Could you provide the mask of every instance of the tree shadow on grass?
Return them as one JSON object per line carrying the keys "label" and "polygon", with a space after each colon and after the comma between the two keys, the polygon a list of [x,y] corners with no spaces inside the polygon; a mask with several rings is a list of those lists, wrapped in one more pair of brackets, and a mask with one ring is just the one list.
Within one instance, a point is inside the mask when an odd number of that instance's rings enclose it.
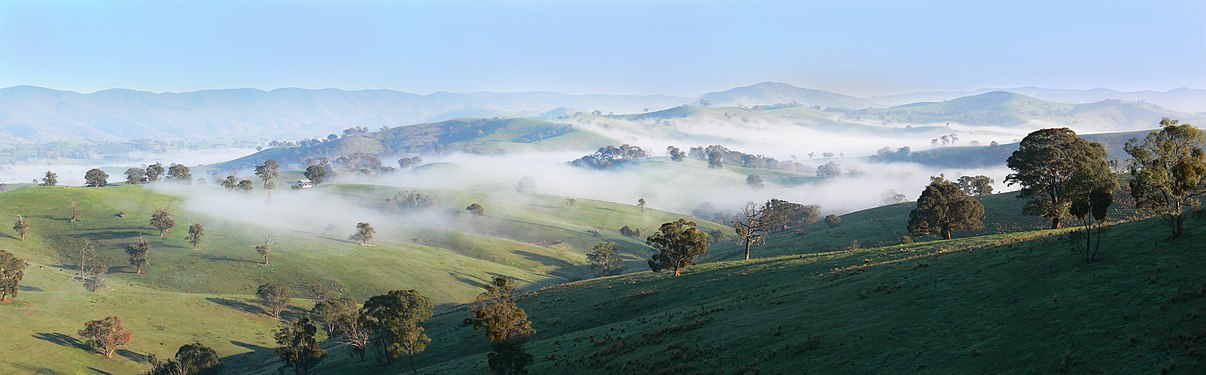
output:
{"label": "tree shadow on grass", "polygon": [[115,353],[119,355],[137,363],[148,363],[149,356],[143,354],[134,352],[126,349],[118,349]]}
{"label": "tree shadow on grass", "polygon": [[92,350],[89,346],[80,341],[76,337],[61,333],[53,332],[42,332],[33,334],[32,337],[45,341],[53,343],[60,346],[79,349],[87,351]]}
{"label": "tree shadow on grass", "polygon": [[249,304],[245,302],[232,299],[209,297],[207,300],[214,303],[248,313],[255,314],[267,314],[261,307]]}
{"label": "tree shadow on grass", "polygon": [[19,291],[26,292],[40,292],[44,290],[42,289],[34,286],[30,286],[20,285],[18,288]]}
{"label": "tree shadow on grass", "polygon": [[213,255],[201,255],[202,259],[207,261],[229,263],[262,263],[256,261],[222,255],[223,256]]}
{"label": "tree shadow on grass", "polygon": [[548,274],[566,278],[570,278],[574,275],[566,270],[574,266],[574,265],[564,260],[545,255],[522,250],[515,250],[514,253],[521,256],[530,261],[536,262],[554,268]]}
{"label": "tree shadow on grass", "polygon": [[71,237],[76,238],[84,238],[92,240],[114,240],[138,237],[138,236],[143,235],[145,240],[146,236],[145,233],[141,231],[131,230],[103,230],[99,231],[93,231],[71,234]]}
{"label": "tree shadow on grass", "polygon": [[112,373],[102,370],[92,367],[88,367],[88,369],[97,374],[108,375],[113,375]]}
{"label": "tree shadow on grass", "polygon": [[266,347],[239,341],[232,341],[229,342],[236,346],[248,349],[250,352],[235,355],[221,358],[222,363],[225,368],[232,369],[241,369],[250,372],[250,370],[272,368],[279,367],[279,362],[274,354],[274,348]]}

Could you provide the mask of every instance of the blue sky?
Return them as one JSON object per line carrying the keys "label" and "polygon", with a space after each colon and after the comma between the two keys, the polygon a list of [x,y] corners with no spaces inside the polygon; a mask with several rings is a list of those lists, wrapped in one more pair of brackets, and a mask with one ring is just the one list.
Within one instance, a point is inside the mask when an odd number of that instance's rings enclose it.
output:
{"label": "blue sky", "polygon": [[1206,88],[1206,2],[1000,1],[730,1],[351,1],[329,2],[263,1],[4,1],[0,1],[0,87],[26,84],[85,92],[117,87],[160,92],[242,87],[269,89],[284,87],[363,89],[382,88],[413,92],[534,91],[694,95],[765,80],[859,95],[1033,85],[1056,88],[1170,89],[1177,87]]}

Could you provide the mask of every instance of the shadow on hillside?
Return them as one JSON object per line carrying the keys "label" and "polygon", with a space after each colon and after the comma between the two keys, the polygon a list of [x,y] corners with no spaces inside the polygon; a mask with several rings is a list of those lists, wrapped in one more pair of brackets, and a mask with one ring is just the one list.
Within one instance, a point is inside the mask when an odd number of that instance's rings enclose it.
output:
{"label": "shadow on hillside", "polygon": [[228,256],[206,255],[202,255],[201,257],[203,260],[215,262],[234,263],[261,263],[256,261],[240,258],[236,258]]}
{"label": "shadow on hillside", "polygon": [[474,286],[480,288],[484,288],[488,285],[486,283],[475,279],[469,278],[473,276],[459,273],[457,274],[451,274],[456,280],[465,284]]}
{"label": "shadow on hillside", "polygon": [[606,207],[595,207],[594,209],[598,210],[602,210],[615,212],[619,213],[628,214],[628,212],[625,212],[610,208]]}
{"label": "shadow on hillside", "polygon": [[233,340],[229,342],[236,346],[248,349],[250,352],[230,356],[221,358],[223,366],[228,369],[242,369],[246,370],[261,369],[273,365],[277,365],[280,363],[275,361],[274,348],[265,347],[253,344]]}
{"label": "shadow on hillside", "polygon": [[62,217],[56,217],[48,215],[32,215],[34,216],[29,216],[30,218],[34,218],[52,221],[61,221],[68,222],[70,218]]}
{"label": "shadow on hillside", "polygon": [[115,353],[119,355],[137,363],[148,363],[149,356],[143,354],[134,352],[126,349],[118,349]]}
{"label": "shadow on hillside", "polygon": [[33,334],[32,337],[65,347],[74,348],[89,351],[92,349],[76,338],[77,337],[55,332],[42,332]]}
{"label": "shadow on hillside", "polygon": [[574,266],[574,265],[561,259],[522,250],[515,250],[514,253],[519,255],[528,260],[549,266],[553,266],[553,270],[549,271],[548,274],[568,278],[572,275],[565,270]]}
{"label": "shadow on hillside", "polygon": [[15,236],[10,235],[6,233],[0,233],[0,237],[7,238],[15,240],[19,240],[19,238]]}
{"label": "shadow on hillside", "polygon": [[112,373],[102,370],[92,367],[88,367],[88,369],[97,374],[109,375],[113,375]]}
{"label": "shadow on hillside", "polygon": [[18,288],[18,291],[25,292],[39,292],[43,291],[43,289],[33,286],[20,285]]}
{"label": "shadow on hillside", "polygon": [[71,234],[71,237],[76,238],[84,238],[92,240],[113,240],[137,237],[142,234],[146,238],[148,237],[142,231],[132,230],[98,230],[96,231],[85,231],[78,233]]}
{"label": "shadow on hillside", "polygon": [[207,300],[214,303],[248,313],[255,314],[266,314],[266,312],[260,307],[232,299],[209,297]]}

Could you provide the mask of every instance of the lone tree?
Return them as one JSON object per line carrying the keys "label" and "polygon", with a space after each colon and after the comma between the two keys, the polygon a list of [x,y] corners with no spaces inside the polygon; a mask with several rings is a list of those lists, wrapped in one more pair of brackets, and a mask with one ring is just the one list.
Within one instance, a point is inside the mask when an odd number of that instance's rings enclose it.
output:
{"label": "lone tree", "polygon": [[992,178],[982,175],[976,176],[962,176],[957,180],[957,184],[964,193],[970,196],[974,196],[982,201],[984,196],[992,194],[993,190],[992,184],[995,182]]}
{"label": "lone tree", "polygon": [[145,240],[140,236],[137,240],[126,247],[125,251],[129,258],[129,264],[136,267],[136,274],[142,274],[142,268],[149,263],[149,252],[151,248],[151,244]]}
{"label": "lone tree", "polygon": [[255,246],[255,251],[261,256],[264,265],[270,265],[269,257],[274,247],[274,243],[270,237],[266,237],[262,243]]}
{"label": "lone tree", "polygon": [[327,353],[319,344],[315,338],[317,328],[308,317],[303,317],[293,322],[283,322],[274,337],[278,346],[275,351],[276,355],[282,360],[285,368],[292,368],[297,375],[307,374],[320,363]]}
{"label": "lone tree", "polygon": [[749,260],[751,256],[750,249],[751,245],[763,242],[765,237],[769,236],[769,232],[772,227],[779,225],[779,221],[776,216],[776,211],[770,209],[768,204],[760,205],[753,202],[747,202],[742,208],[739,214],[734,217],[733,224],[735,233],[738,237],[738,241],[743,242],[745,253],[745,260]]}
{"label": "lone tree", "polygon": [[165,169],[161,163],[158,162],[148,166],[145,171],[146,173],[146,178],[148,182],[158,182],[162,180],[165,174]]}
{"label": "lone tree", "polygon": [[623,269],[623,261],[617,253],[615,244],[609,241],[604,241],[595,245],[592,250],[588,255],[588,260],[592,269],[598,277],[614,275],[621,273]]}
{"label": "lone tree", "polygon": [[107,358],[111,358],[118,346],[125,345],[131,341],[132,337],[132,333],[123,326],[121,319],[115,316],[111,316],[103,319],[90,321],[86,322],[84,329],[77,332],[84,338],[86,343],[99,353],[103,355]]}
{"label": "lone tree", "polygon": [[367,245],[367,242],[372,239],[375,233],[375,230],[370,223],[366,222],[359,222],[356,226],[356,232],[350,238],[354,240],[359,241],[361,245]]}
{"label": "lone tree", "polygon": [[334,177],[334,172],[332,167],[327,163],[309,165],[303,175],[316,186]]}
{"label": "lone tree", "polygon": [[646,200],[643,198],[639,198],[638,201],[638,207],[639,205],[641,215],[645,214],[644,213],[644,209],[646,205]]}
{"label": "lone tree", "polygon": [[125,172],[126,177],[126,183],[131,185],[144,183],[148,181],[147,172],[144,168],[132,167]]}
{"label": "lone tree", "polygon": [[102,187],[106,185],[109,175],[102,170],[97,168],[93,168],[86,172],[85,176],[86,186],[91,187]]}
{"label": "lone tree", "polygon": [[151,370],[146,375],[216,375],[221,373],[222,367],[221,360],[215,350],[202,344],[195,342],[180,347],[174,357],[166,361],[153,361]]}
{"label": "lone tree", "polygon": [[186,238],[191,245],[192,250],[196,250],[204,235],[204,225],[198,223],[194,223],[189,226],[188,235]]}
{"label": "lone tree", "polygon": [[475,331],[484,330],[485,336],[492,344],[492,350],[488,355],[488,366],[497,374],[527,374],[526,367],[533,362],[533,356],[522,349],[526,339],[536,333],[525,311],[516,304],[513,292],[515,288],[514,281],[507,277],[499,275],[494,277],[484,293],[480,294],[472,307],[473,317],[465,319],[464,324],[473,327]]}
{"label": "lone tree", "polygon": [[759,189],[764,187],[764,181],[759,175],[755,174],[749,174],[746,179],[746,185],[753,188]]}
{"label": "lone tree", "polygon": [[466,211],[476,216],[480,216],[484,215],[484,207],[477,203],[473,203],[466,207]]}
{"label": "lone tree", "polygon": [[1046,218],[1051,220],[1051,229],[1059,229],[1067,216],[1071,201],[1068,194],[1072,187],[1072,178],[1079,171],[1083,169],[1091,170],[1095,173],[1108,173],[1108,168],[1099,169],[1106,157],[1106,152],[1100,144],[1087,141],[1078,137],[1075,132],[1067,128],[1037,130],[1031,133],[1022,140],[1018,148],[1007,160],[1007,166],[1015,171],[1004,179],[1008,185],[1017,184],[1021,186],[1018,198],[1029,200],[1023,208],[1023,213]]}
{"label": "lone tree", "polygon": [[80,208],[77,202],[72,201],[70,206],[71,214],[70,219],[69,217],[69,222],[73,222],[80,221]]}
{"label": "lone tree", "polygon": [[23,271],[26,266],[26,262],[17,258],[12,254],[4,250],[0,250],[0,302],[4,302],[10,294],[14,299],[17,295],[19,290],[19,284],[24,276]]}
{"label": "lone tree", "polygon": [[30,226],[29,222],[20,215],[18,219],[14,224],[13,228],[19,236],[20,240],[23,242],[29,230]]}
{"label": "lone tree", "polygon": [[291,300],[291,293],[289,288],[285,285],[278,283],[270,283],[259,286],[257,290],[256,295],[267,312],[274,318],[279,319],[281,313],[288,305]]}
{"label": "lone tree", "polygon": [[42,180],[41,186],[57,186],[57,174],[51,171],[47,171],[44,178]]}
{"label": "lone tree", "polygon": [[167,179],[177,182],[184,183],[192,183],[192,178],[190,168],[182,164],[173,163],[169,167],[167,173]]}
{"label": "lone tree", "polygon": [[171,230],[175,225],[173,214],[169,209],[159,209],[154,212],[151,219],[150,224],[159,231],[159,238],[164,238],[165,234]]}
{"label": "lone tree", "polygon": [[696,228],[696,223],[683,219],[662,224],[658,232],[647,238],[646,243],[656,251],[648,262],[649,267],[655,272],[663,270],[673,270],[676,277],[681,275],[681,269],[694,263],[696,258],[706,253],[709,241],[709,235]]}
{"label": "lone tree", "polygon": [[271,182],[279,175],[279,165],[275,160],[269,159],[262,164],[255,167],[255,173],[263,182],[263,187],[267,192],[268,196],[271,197],[271,190],[275,188],[275,183]]}
{"label": "lone tree", "polygon": [[375,347],[379,357],[389,363],[403,356],[408,357],[413,372],[418,374],[414,362],[415,357],[424,351],[431,340],[425,333],[422,324],[433,315],[433,303],[429,298],[414,290],[395,290],[382,295],[372,297],[366,302],[361,310],[372,329],[372,341],[376,343]]}
{"label": "lone tree", "polygon": [[824,218],[825,223],[831,228],[836,228],[841,226],[842,220],[841,216],[834,214],[828,214]]}
{"label": "lone tree", "polygon": [[1206,192],[1206,157],[1202,148],[1204,132],[1189,124],[1179,124],[1178,120],[1163,118],[1160,123],[1163,128],[1147,135],[1142,143],[1133,138],[1123,146],[1132,159],[1130,171],[1134,178],[1128,183],[1138,209],[1145,209],[1163,217],[1171,230],[1173,239],[1179,237],[1184,233],[1184,208],[1198,204],[1196,197]]}
{"label": "lone tree", "polygon": [[687,153],[678,148],[674,146],[668,146],[667,151],[672,161],[680,162],[686,159]]}
{"label": "lone tree", "polygon": [[984,206],[978,201],[964,193],[955,183],[946,180],[941,176],[933,178],[931,182],[922,193],[917,202],[917,208],[911,211],[907,230],[913,235],[939,235],[946,239],[951,239],[953,230],[975,230],[983,227],[981,218],[984,214]]}

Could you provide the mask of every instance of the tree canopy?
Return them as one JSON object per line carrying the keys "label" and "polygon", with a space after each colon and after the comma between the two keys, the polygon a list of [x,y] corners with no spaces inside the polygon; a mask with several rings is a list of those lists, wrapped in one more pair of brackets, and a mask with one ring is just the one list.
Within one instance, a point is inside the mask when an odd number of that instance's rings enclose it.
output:
{"label": "tree canopy", "polygon": [[1064,219],[1068,217],[1071,200],[1069,195],[1073,182],[1073,175],[1082,170],[1095,174],[1104,174],[1109,173],[1108,165],[1104,163],[1106,152],[1100,144],[1079,138],[1076,133],[1067,128],[1041,129],[1031,133],[1022,140],[1017,151],[1013,152],[1007,160],[1007,164],[1014,172],[1006,177],[1005,182],[1010,185],[1016,184],[1021,186],[1018,198],[1028,200],[1023,209],[1024,213],[1051,219],[1051,229],[1060,228]]}
{"label": "tree canopy", "polygon": [[951,239],[954,230],[973,230],[982,228],[982,217],[984,213],[984,206],[978,201],[964,193],[955,183],[945,180],[941,175],[932,179],[931,183],[926,187],[917,201],[917,208],[911,211],[908,227],[909,232],[914,235],[938,235],[945,239]]}
{"label": "tree canopy", "polygon": [[1175,239],[1184,233],[1184,208],[1198,203],[1194,198],[1206,192],[1206,153],[1202,148],[1204,139],[1203,132],[1190,124],[1180,124],[1178,120],[1165,118],[1160,121],[1162,129],[1149,133],[1140,144],[1135,138],[1127,142],[1124,148],[1131,157],[1130,170],[1133,179],[1128,183],[1138,208],[1148,210],[1163,217],[1167,222]]}
{"label": "tree canopy", "polygon": [[663,270],[673,270],[675,276],[680,276],[682,268],[694,264],[696,258],[703,255],[707,252],[709,237],[704,231],[697,229],[696,223],[682,219],[660,225],[658,232],[647,238],[646,243],[656,251],[648,262],[649,267],[655,272]]}

